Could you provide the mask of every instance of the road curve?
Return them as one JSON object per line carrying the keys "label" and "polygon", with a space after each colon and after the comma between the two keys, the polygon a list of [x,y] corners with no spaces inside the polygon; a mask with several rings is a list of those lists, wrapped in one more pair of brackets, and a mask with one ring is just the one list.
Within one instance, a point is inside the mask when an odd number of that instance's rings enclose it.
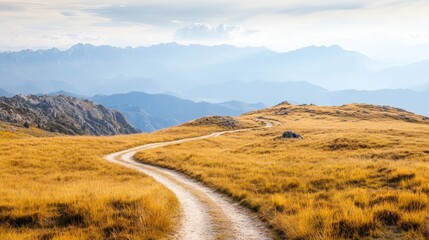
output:
{"label": "road curve", "polygon": [[[133,156],[139,151],[157,148],[175,144],[215,137],[228,133],[244,131],[248,131],[252,129],[237,130],[212,133],[208,135],[166,142],[153,143],[140,146],[130,149],[107,155],[105,159],[111,162],[140,171],[150,176],[168,188],[177,196],[181,209],[181,214],[179,230],[170,238],[180,240],[226,239],[249,240],[257,240],[272,239],[272,235],[264,223],[257,218],[251,211],[235,203],[230,199],[183,174],[168,169],[139,162],[135,160]],[[272,123],[268,121],[264,121],[267,127],[271,127]]]}

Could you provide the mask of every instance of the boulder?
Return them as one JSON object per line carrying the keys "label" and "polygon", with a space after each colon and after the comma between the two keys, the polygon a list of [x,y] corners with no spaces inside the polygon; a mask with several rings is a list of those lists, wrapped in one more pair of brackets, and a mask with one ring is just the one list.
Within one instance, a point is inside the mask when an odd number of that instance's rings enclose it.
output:
{"label": "boulder", "polygon": [[285,139],[286,138],[302,138],[302,136],[298,134],[293,132],[294,131],[289,130],[287,131],[286,131],[282,134],[281,138]]}

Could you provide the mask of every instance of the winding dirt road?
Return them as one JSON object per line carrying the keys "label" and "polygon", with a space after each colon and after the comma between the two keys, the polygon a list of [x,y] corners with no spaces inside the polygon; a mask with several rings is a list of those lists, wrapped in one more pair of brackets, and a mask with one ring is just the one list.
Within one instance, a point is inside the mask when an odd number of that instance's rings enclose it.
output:
{"label": "winding dirt road", "polygon": [[[252,129],[237,130],[220,132],[216,132],[208,135],[166,142],[148,144],[104,156],[106,160],[140,171],[152,177],[158,182],[162,184],[172,191],[178,198],[181,208],[181,217],[179,229],[172,239],[182,240],[227,239],[257,240],[272,239],[272,235],[263,222],[258,219],[255,214],[224,196],[185,175],[172,170],[156,166],[145,164],[137,161],[132,157],[139,151],[157,148],[175,144],[215,137],[228,133],[244,131],[248,131]],[[264,120],[266,127],[272,127],[272,123]]]}

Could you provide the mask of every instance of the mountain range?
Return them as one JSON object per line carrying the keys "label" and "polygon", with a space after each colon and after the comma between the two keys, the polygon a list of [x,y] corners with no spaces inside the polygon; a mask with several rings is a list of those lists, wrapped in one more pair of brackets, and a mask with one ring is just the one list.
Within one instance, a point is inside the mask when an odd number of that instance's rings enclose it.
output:
{"label": "mountain range", "polygon": [[419,90],[401,89],[363,90],[348,90],[330,91],[312,84],[305,82],[283,82],[285,83],[260,81],[248,82],[236,82],[228,82],[201,87],[195,89],[186,93],[190,96],[203,97],[211,101],[224,101],[230,99],[235,99],[241,101],[253,101],[266,103],[268,105],[274,105],[282,101],[286,100],[292,103],[299,104],[336,105],[340,105],[354,103],[362,103],[393,106],[424,115],[429,116],[429,108],[427,104],[429,101],[429,88],[420,85]]}
{"label": "mountain range", "polygon": [[429,82],[426,83],[422,85],[420,85],[414,88],[414,90],[421,91],[425,90],[429,90]]}
{"label": "mountain range", "polygon": [[[89,99],[124,113],[135,126],[145,131],[151,131],[177,124],[206,115],[237,115],[249,110],[261,108],[262,104],[254,105],[248,103],[260,102],[267,105],[274,105],[285,100],[295,103],[312,103],[326,105],[340,105],[354,102],[395,106],[429,116],[429,108],[423,103],[428,102],[429,77],[429,61],[402,66],[390,67],[357,52],[345,50],[339,46],[321,47],[312,46],[285,53],[280,53],[261,47],[249,47],[243,48],[226,45],[211,46],[193,45],[186,46],[172,43],[147,47],[123,48],[85,44],[78,44],[66,50],[51,49],[34,51],[4,52],[0,53],[0,87],[8,91],[0,90],[0,95],[11,96],[9,92],[18,93],[51,93],[55,95],[73,92],[72,96]],[[180,97],[174,98],[166,94],[150,95],[164,93]],[[137,91],[129,94],[116,93]],[[100,94],[92,98],[87,97],[95,94]],[[191,99],[193,102],[179,98]]]}
{"label": "mountain range", "polygon": [[258,81],[247,82],[237,81],[232,81],[197,87],[186,92],[185,91],[185,96],[190,96],[215,102],[224,101],[231,99],[235,99],[239,101],[250,102],[262,102],[270,105],[274,105],[286,100],[293,101],[297,103],[311,102],[316,97],[321,94],[325,93],[329,91],[321,87],[303,81],[281,82],[271,82],[258,80]]}
{"label": "mountain range", "polygon": [[127,119],[136,127],[146,132],[148,132],[176,125],[205,116],[211,115],[232,116],[236,116],[249,111],[265,108],[263,104],[250,104],[242,102],[234,101],[219,103],[197,102],[181,99],[170,95],[162,94],[151,94],[140,92],[131,92],[125,94],[103,95],[97,95],[88,99],[110,108],[117,110],[126,115]]}
{"label": "mountain range", "polygon": [[382,70],[376,74],[374,79],[379,82],[379,86],[383,86],[386,85],[391,84],[397,88],[409,88],[411,84],[417,85],[421,85],[425,84],[429,88],[429,60],[421,62],[404,66],[395,67],[387,69]]}
{"label": "mountain range", "polygon": [[251,82],[257,80],[276,82],[303,81],[331,90],[395,88],[410,88],[426,83],[429,66],[429,61],[399,67],[387,68],[386,65],[357,52],[345,50],[339,46],[321,47],[312,46],[284,53],[277,52],[261,47],[247,47],[243,48],[226,45],[211,46],[193,45],[181,45],[174,43],[167,43],[148,47],[122,48],[107,46],[96,46],[88,44],[77,44],[66,50],[50,49],[33,51],[5,52],[0,53],[0,87],[14,93],[45,93],[61,90],[87,95],[137,91],[156,93],[168,91],[175,92],[184,92],[201,86],[233,81]]}

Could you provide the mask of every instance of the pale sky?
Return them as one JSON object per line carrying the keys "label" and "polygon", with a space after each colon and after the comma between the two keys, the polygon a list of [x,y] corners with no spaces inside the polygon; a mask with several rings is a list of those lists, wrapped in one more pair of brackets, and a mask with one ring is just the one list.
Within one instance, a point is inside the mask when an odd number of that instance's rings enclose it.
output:
{"label": "pale sky", "polygon": [[137,0],[122,1],[102,0],[46,0],[10,1],[0,0],[0,51],[28,48],[34,49],[55,47],[63,49],[80,42],[98,45],[105,44],[116,46],[145,46],[173,41],[184,44],[196,43],[205,45],[222,44],[230,44],[238,46],[263,46],[278,51],[288,51],[312,45],[339,45],[346,49],[358,51],[376,59],[399,64],[409,63],[429,59],[429,0],[333,0],[316,1],[302,0],[207,0],[203,1],[185,0],[159,0],[155,1]]}

